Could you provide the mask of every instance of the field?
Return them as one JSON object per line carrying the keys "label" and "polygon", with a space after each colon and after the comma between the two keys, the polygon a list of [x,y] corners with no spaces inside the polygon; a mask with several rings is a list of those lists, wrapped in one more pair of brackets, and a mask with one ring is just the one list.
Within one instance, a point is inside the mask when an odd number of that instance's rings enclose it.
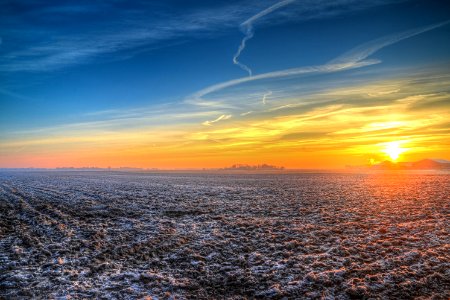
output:
{"label": "field", "polygon": [[63,298],[189,299],[296,298],[327,299],[390,298],[394,299],[427,298],[450,299],[450,175],[401,173],[381,174],[333,174],[329,173],[277,174],[132,173],[106,172],[42,172],[2,171],[0,177],[0,298]]}

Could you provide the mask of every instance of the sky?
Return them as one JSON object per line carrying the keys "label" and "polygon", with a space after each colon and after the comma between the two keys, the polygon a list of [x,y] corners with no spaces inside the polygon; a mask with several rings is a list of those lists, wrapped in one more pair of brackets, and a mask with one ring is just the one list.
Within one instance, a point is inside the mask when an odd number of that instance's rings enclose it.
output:
{"label": "sky", "polygon": [[0,168],[41,167],[134,167],[171,169],[194,168],[218,168],[236,164],[271,164],[288,168],[342,168],[347,165],[371,165],[385,160],[412,161],[428,158],[450,159],[450,5],[449,1],[353,0],[281,0],[192,1],[182,0],[146,1],[74,1],[0,0]]}

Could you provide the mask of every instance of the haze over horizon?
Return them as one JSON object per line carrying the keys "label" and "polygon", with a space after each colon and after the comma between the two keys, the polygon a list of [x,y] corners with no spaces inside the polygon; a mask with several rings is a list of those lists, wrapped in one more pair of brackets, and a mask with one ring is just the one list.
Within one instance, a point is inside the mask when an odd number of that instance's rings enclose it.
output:
{"label": "haze over horizon", "polygon": [[169,169],[194,168],[220,168],[239,163],[254,165],[264,163],[289,168],[341,168],[347,165],[366,165],[386,161],[416,161],[426,158],[449,159],[450,133],[450,5],[442,1],[351,1],[251,0],[229,1],[185,1],[173,0],[147,3],[138,1],[73,1],[63,2],[21,0],[0,2],[0,168],[32,167],[43,168],[96,166],[101,168],[122,166]]}

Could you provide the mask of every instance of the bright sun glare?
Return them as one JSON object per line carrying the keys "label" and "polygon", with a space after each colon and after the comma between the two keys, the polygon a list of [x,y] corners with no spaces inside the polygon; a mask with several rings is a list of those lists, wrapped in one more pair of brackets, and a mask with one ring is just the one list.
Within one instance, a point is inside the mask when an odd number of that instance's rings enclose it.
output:
{"label": "bright sun glare", "polygon": [[406,151],[406,149],[402,148],[401,147],[401,143],[397,141],[393,141],[395,142],[390,142],[385,144],[385,147],[383,151],[384,152],[394,161],[395,161],[399,158],[400,154]]}

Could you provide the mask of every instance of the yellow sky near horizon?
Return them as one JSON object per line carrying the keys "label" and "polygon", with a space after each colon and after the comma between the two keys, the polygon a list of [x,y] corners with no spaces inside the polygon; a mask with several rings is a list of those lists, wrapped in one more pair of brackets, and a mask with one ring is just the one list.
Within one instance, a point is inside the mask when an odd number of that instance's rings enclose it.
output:
{"label": "yellow sky near horizon", "polygon": [[[146,126],[144,120],[155,120],[155,116],[139,116],[141,127],[132,126],[134,119],[117,117],[98,122],[74,124],[64,124],[59,127],[40,129],[30,133],[20,133],[0,143],[0,167],[51,167],[74,166],[118,167],[122,166],[169,169],[190,168],[212,168],[223,167],[238,163],[253,164],[265,163],[292,168],[341,168],[347,165],[365,165],[391,159],[389,152],[398,152],[398,161],[413,161],[425,158],[438,158],[449,159],[450,139],[450,109],[449,78],[419,81],[415,78],[398,78],[389,80],[367,82],[363,84],[323,90],[299,97],[293,95],[262,104],[254,104],[250,112],[241,112],[225,109],[212,102],[210,106],[200,107],[202,111],[190,119],[186,113],[176,122],[168,124],[159,123]],[[174,121],[177,114],[170,114],[170,107],[167,112]],[[392,149],[392,143],[401,150]]]}

